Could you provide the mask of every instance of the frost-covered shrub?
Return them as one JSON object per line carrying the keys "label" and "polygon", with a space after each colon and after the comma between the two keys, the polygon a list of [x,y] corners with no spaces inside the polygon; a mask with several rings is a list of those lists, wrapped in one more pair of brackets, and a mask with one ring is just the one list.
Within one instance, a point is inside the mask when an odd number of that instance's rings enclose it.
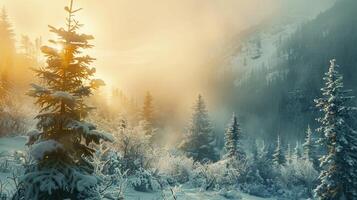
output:
{"label": "frost-covered shrub", "polygon": [[98,184],[99,192],[102,198],[108,198],[114,200],[118,200],[124,198],[124,194],[127,184],[127,171],[122,171],[120,167],[121,165],[118,158],[117,153],[112,151],[109,146],[105,143],[101,143],[100,145],[94,145],[96,150],[95,154],[91,157],[86,158],[88,162],[92,165],[94,172],[93,174],[98,178]]}
{"label": "frost-covered shrub", "polygon": [[280,187],[276,184],[277,180],[277,177],[279,173],[275,168],[274,170],[273,164],[270,159],[266,156],[267,154],[261,151],[259,156],[255,158],[248,158],[245,167],[245,172],[239,181],[239,186],[241,190],[249,194],[262,197],[269,197],[273,195],[278,191]]}
{"label": "frost-covered shrub", "polygon": [[[302,160],[298,159],[300,160],[295,160],[285,166],[283,166],[279,169],[281,175],[279,176],[279,180],[283,183],[286,188],[287,189],[291,190],[295,189],[299,191],[300,195],[304,197],[312,195],[312,191],[316,183],[319,174],[318,173],[313,167],[313,163],[307,160]],[[305,191],[303,192],[300,191]]]}
{"label": "frost-covered shrub", "polygon": [[189,158],[183,155],[172,155],[168,153],[165,154],[167,155],[161,156],[157,164],[157,167],[162,175],[166,177],[167,181],[171,184],[179,183],[182,184],[187,182],[191,179],[194,167],[194,162],[192,158]]}
{"label": "frost-covered shrub", "polygon": [[17,151],[14,152],[2,152],[0,155],[0,167],[1,173],[5,173],[3,174],[6,175],[1,178],[0,176],[0,199],[5,200],[10,199],[10,198],[13,194],[18,186],[19,178],[24,172],[24,167],[23,165],[25,164],[24,160],[26,160],[26,156],[23,152]]}
{"label": "frost-covered shrub", "polygon": [[211,163],[203,164],[196,163],[193,171],[192,184],[195,186],[199,187],[204,190],[208,190],[226,188],[235,187],[243,177],[246,172],[245,162],[240,162],[233,159],[227,159],[215,163]]}
{"label": "frost-covered shrub", "polygon": [[149,170],[143,168],[139,168],[141,169],[137,170],[134,175],[130,177],[129,181],[135,190],[138,191],[145,192],[156,191],[162,188],[157,174]]}
{"label": "frost-covered shrub", "polygon": [[115,133],[116,141],[118,141],[114,144],[114,148],[120,153],[122,161],[122,166],[123,170],[128,170],[129,175],[133,174],[141,168],[149,168],[152,162],[152,155],[153,150],[150,144],[150,135],[147,135],[145,130],[143,126],[139,125],[139,126],[132,128],[121,128]]}

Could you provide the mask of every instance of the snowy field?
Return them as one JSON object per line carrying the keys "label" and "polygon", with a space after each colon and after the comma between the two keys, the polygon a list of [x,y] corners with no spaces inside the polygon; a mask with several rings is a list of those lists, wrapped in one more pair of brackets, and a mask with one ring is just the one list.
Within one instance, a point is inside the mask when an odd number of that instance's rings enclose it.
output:
{"label": "snowy field", "polygon": [[[275,199],[273,198],[261,198],[252,196],[236,191],[220,191],[222,192],[214,191],[200,191],[200,189],[194,188],[196,189],[189,188],[186,186],[181,186],[179,189],[178,187],[172,189],[176,196],[177,200],[201,200],[205,199],[214,200],[237,199],[246,200],[252,200]],[[13,137],[11,138],[0,138],[0,149],[1,161],[6,160],[17,152],[26,150],[27,137]],[[132,189],[128,188],[125,193],[125,200],[158,200],[162,199],[169,200],[174,200],[171,193],[171,190],[164,191],[164,193],[160,192],[139,192]],[[9,183],[4,185],[9,188],[6,189],[10,191],[12,186],[10,178],[12,177],[12,172],[11,170],[12,166],[11,161],[8,166],[9,170],[4,171],[4,168],[0,174],[0,179],[2,183],[9,182]]]}
{"label": "snowy field", "polygon": [[[256,197],[235,191],[228,192],[232,196],[225,197],[221,194],[218,192],[212,192],[204,191],[206,192],[201,192],[196,189],[191,189],[185,188],[181,191],[177,193],[177,200],[224,200],[229,199],[250,200],[272,200],[276,198],[262,198]],[[165,197],[162,197],[162,194],[154,193],[149,193],[137,192],[132,190],[128,190],[126,194],[126,199],[131,200],[160,200],[158,199],[174,200],[170,194],[169,190],[165,192]]]}

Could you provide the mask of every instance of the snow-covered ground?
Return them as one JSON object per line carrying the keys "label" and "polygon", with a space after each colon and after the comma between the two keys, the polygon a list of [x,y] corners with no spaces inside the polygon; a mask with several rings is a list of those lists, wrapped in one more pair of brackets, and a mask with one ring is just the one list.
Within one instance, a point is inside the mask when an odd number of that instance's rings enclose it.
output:
{"label": "snow-covered ground", "polygon": [[[172,188],[172,191],[168,189],[164,193],[158,192],[138,192],[128,187],[125,193],[125,200],[159,200],[163,199],[168,200],[174,200],[171,192],[174,192],[178,200],[204,200],[202,199],[213,200],[237,199],[248,200],[262,200],[267,198],[261,198],[252,196],[242,193],[238,191],[223,191],[219,192],[215,191],[201,191],[197,188],[192,188],[185,186],[178,188]],[[27,137],[13,137],[11,138],[0,138],[0,150],[1,160],[3,161],[9,157],[6,156],[12,155],[17,152],[26,150]],[[9,177],[12,177],[11,164],[10,169],[0,172],[0,181],[4,182],[9,181]],[[8,187],[11,187],[11,184],[7,184]]]}
{"label": "snow-covered ground", "polygon": [[[177,200],[225,200],[229,199],[236,200],[273,200],[273,198],[264,198],[256,197],[249,195],[236,191],[229,191],[225,194],[229,194],[226,198],[222,193],[218,192],[206,191],[202,192],[196,189],[182,188],[181,190],[176,193]],[[157,193],[147,193],[139,192],[131,190],[127,190],[125,198],[126,197],[127,200],[160,200],[165,198],[167,200],[174,200],[174,199],[171,194],[171,191],[165,191],[164,195],[166,196],[164,197],[163,198],[163,194]]]}
{"label": "snow-covered ground", "polygon": [[27,141],[27,137],[17,136],[19,137],[1,138],[0,139],[0,154],[8,152],[12,152],[20,150],[21,151],[25,149],[26,148],[25,144]]}

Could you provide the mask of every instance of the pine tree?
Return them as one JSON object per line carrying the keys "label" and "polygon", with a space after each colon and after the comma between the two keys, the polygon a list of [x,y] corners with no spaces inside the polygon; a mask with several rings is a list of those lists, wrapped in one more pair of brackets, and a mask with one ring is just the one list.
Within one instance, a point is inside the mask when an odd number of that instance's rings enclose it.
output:
{"label": "pine tree", "polygon": [[268,154],[270,154],[269,147],[265,144],[264,140],[263,143],[260,149],[259,155],[259,159],[267,160],[271,160],[269,161],[273,160],[271,159],[271,155]]}
{"label": "pine tree", "polygon": [[218,154],[215,148],[215,140],[211,124],[203,97],[200,94],[193,109],[193,113],[191,121],[187,132],[183,141],[180,145],[180,149],[184,151],[190,157],[197,161],[203,162],[208,160],[212,160],[214,161],[218,159]]}
{"label": "pine tree", "polygon": [[313,163],[315,167],[318,167],[318,160],[316,156],[316,146],[314,141],[313,140],[312,135],[312,131],[309,125],[306,132],[306,134],[305,141],[303,145],[304,153],[304,159],[308,160]]}
{"label": "pine tree", "polygon": [[294,149],[294,156],[295,160],[299,160],[302,156],[301,149],[300,151],[300,146],[299,142],[296,142],[296,145]]}
{"label": "pine tree", "polygon": [[274,152],[273,157],[273,162],[276,166],[283,165],[286,163],[286,160],[283,149],[282,150],[280,136],[278,135],[277,141],[277,145]]}
{"label": "pine tree", "polygon": [[93,108],[85,104],[84,99],[91,95],[92,91],[102,85],[102,81],[90,78],[95,74],[95,68],[89,67],[94,58],[82,54],[82,51],[92,47],[89,43],[93,36],[79,33],[77,32],[82,25],[73,17],[80,9],[73,9],[73,0],[70,0],[70,6],[64,8],[68,15],[65,28],[57,28],[49,26],[51,32],[55,34],[57,39],[49,42],[57,47],[61,45],[61,49],[45,46],[41,48],[47,59],[46,66],[35,71],[38,77],[42,79],[43,86],[33,84],[29,94],[36,99],[36,104],[41,108],[39,113],[36,117],[38,131],[33,131],[29,133],[30,156],[34,161],[34,166],[27,170],[18,190],[13,199],[36,199],[40,200],[55,199],[98,199],[97,178],[93,176],[93,169],[88,160],[92,157],[95,150],[89,144],[98,144],[101,140],[112,141],[111,135],[97,131],[95,125],[85,121],[85,118]]}
{"label": "pine tree", "polygon": [[0,69],[10,69],[13,63],[13,57],[15,53],[15,41],[14,37],[15,35],[13,31],[12,26],[9,21],[6,9],[4,8],[3,8],[0,14]]}
{"label": "pine tree", "polygon": [[233,114],[231,122],[228,126],[228,127],[225,133],[225,143],[226,157],[229,158],[233,158],[239,160],[244,160],[245,158],[245,153],[242,148],[241,146],[242,144],[241,143],[242,135],[237,118],[235,114]]}
{"label": "pine tree", "polygon": [[142,119],[143,120],[139,123],[143,126],[146,133],[146,134],[151,136],[151,141],[152,143],[157,140],[156,136],[157,138],[155,127],[154,113],[153,102],[153,98],[150,92],[147,92],[145,98],[144,97],[144,102],[141,114]]}
{"label": "pine tree", "polygon": [[147,92],[144,101],[144,103],[142,111],[142,119],[149,123],[149,124],[153,125],[154,123],[154,113],[153,102],[153,98],[150,92]]}
{"label": "pine tree", "polygon": [[320,199],[326,200],[335,199],[357,199],[357,133],[349,124],[352,112],[357,108],[349,106],[349,103],[354,97],[347,95],[352,91],[344,90],[343,81],[343,76],[338,72],[339,67],[335,60],[331,60],[329,70],[325,75],[324,79],[325,83],[325,87],[321,88],[323,97],[315,100],[317,106],[324,115],[317,120],[322,126],[317,130],[322,133],[319,143],[326,149],[327,154],[320,158],[321,163],[320,166],[322,170],[319,177],[319,181],[320,183],[315,190],[316,196]]}

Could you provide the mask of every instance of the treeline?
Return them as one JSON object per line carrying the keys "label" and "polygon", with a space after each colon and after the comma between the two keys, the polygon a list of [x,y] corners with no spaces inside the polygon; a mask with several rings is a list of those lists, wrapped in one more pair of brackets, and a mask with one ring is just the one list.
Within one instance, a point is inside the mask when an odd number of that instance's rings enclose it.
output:
{"label": "treeline", "polygon": [[[32,41],[26,36],[22,36],[21,41],[18,43],[16,41],[15,33],[10,22],[6,9],[4,7],[0,12],[0,136],[19,134],[26,132],[26,126],[30,123],[27,117],[28,110],[24,104],[28,99],[24,97],[23,93],[32,79],[30,68],[34,67],[38,67],[40,61],[39,58],[39,48],[41,44],[41,40],[39,39]],[[18,44],[22,44],[17,48]]]}

